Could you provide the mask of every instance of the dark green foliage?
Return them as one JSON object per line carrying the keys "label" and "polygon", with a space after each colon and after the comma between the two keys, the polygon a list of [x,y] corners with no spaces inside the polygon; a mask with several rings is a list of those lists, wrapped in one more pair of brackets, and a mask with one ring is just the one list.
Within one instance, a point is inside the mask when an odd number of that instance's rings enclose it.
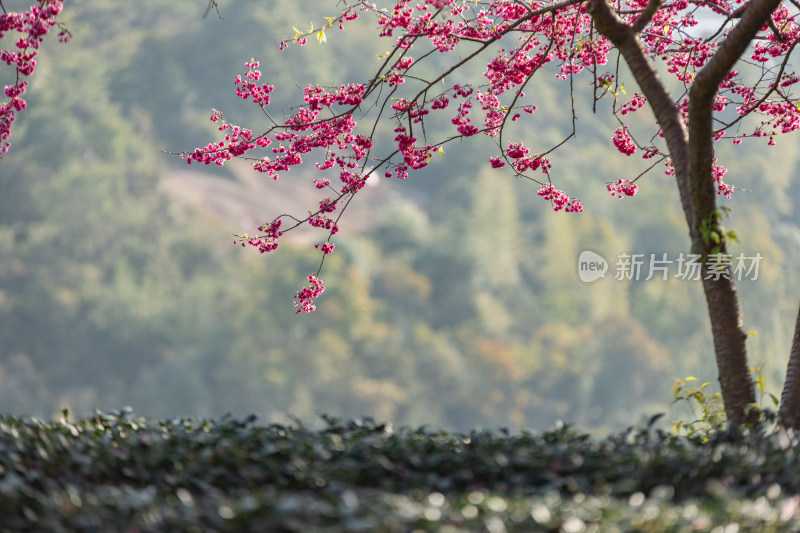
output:
{"label": "dark green foliage", "polygon": [[567,426],[542,433],[500,434],[478,431],[462,434],[407,428],[396,430],[370,420],[350,422],[326,417],[326,427],[315,430],[296,425],[256,425],[256,417],[149,421],[124,410],[72,422],[63,418],[53,422],[0,416],[0,531],[411,531],[441,531],[530,531],[537,528],[555,531],[708,531],[717,525],[738,523],[740,530],[790,531],[797,501],[789,495],[799,492],[798,441],[783,434],[736,436],[722,432],[705,444],[646,428],[635,428],[599,441]]}

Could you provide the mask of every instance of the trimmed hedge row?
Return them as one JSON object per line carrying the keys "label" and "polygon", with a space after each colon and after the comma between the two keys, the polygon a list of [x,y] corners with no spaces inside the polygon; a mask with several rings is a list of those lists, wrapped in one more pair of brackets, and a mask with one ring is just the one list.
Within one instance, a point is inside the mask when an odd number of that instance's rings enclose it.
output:
{"label": "trimmed hedge row", "polygon": [[745,435],[720,432],[704,443],[643,427],[598,440],[567,426],[538,434],[475,431],[465,434],[430,431],[423,428],[394,429],[371,421],[343,421],[326,417],[323,429],[278,425],[258,425],[254,416],[246,419],[147,421],[126,410],[71,422],[63,418],[54,422],[0,415],[0,531],[452,531],[659,531],[792,531],[800,515],[800,474],[797,439],[785,433]]}

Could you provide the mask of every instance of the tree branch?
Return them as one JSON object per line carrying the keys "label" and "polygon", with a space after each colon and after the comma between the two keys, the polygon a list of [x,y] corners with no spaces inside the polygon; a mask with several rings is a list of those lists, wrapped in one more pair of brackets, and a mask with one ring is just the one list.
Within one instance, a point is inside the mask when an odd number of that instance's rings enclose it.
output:
{"label": "tree branch", "polygon": [[689,156],[692,163],[689,170],[695,218],[691,224],[692,239],[696,240],[700,237],[699,232],[700,225],[715,209],[716,200],[713,180],[709,179],[713,161],[713,100],[721,83],[779,4],[781,0],[752,0],[741,16],[741,20],[731,31],[708,62],[697,74],[689,90]]}
{"label": "tree branch", "polygon": [[[683,210],[688,222],[694,218],[688,184],[688,133],[681,119],[679,111],[673,99],[662,82],[657,72],[645,54],[633,28],[625,23],[613,10],[607,0],[590,0],[586,9],[592,16],[596,29],[613,43],[622,55],[632,74],[647,100],[650,107],[663,132],[673,164]],[[648,8],[656,0],[651,0]]]}
{"label": "tree branch", "polygon": [[754,103],[750,104],[744,114],[739,115],[737,118],[728,123],[725,123],[714,131],[715,136],[719,131],[728,129],[742,120],[756,110],[775,92],[779,93],[778,88],[782,76],[794,50],[800,41],[794,41],[786,53],[778,71],[768,89],[760,99]]}
{"label": "tree branch", "polygon": [[637,33],[640,33],[651,20],[658,11],[662,4],[662,0],[649,0],[648,4],[632,25],[632,30]]}
{"label": "tree branch", "polygon": [[696,75],[691,91],[693,95],[702,96],[714,95],[719,85],[739,58],[744,52],[763,25],[770,19],[770,15],[780,3],[780,0],[752,0],[741,16],[741,20],[724,40],[710,60]]}

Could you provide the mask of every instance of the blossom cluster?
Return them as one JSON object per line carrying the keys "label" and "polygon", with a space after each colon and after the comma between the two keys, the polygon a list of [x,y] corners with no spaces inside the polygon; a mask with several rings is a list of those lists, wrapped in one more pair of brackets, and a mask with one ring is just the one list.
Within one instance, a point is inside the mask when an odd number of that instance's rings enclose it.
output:
{"label": "blossom cluster", "polygon": [[253,102],[263,108],[269,105],[270,101],[270,94],[274,89],[274,87],[266,84],[258,85],[257,83],[260,79],[261,75],[261,71],[257,70],[259,66],[259,62],[252,59],[244,65],[249,68],[244,76],[236,76],[234,83],[237,96],[246,100],[252,96]]}
{"label": "blossom cluster", "polygon": [[[0,158],[9,151],[11,128],[16,118],[16,114],[26,108],[26,101],[22,96],[26,91],[28,81],[22,78],[33,76],[37,63],[36,59],[40,45],[52,27],[58,24],[56,17],[63,10],[63,0],[46,0],[35,4],[23,13],[3,11],[0,15],[0,39],[4,38],[6,33],[15,32],[21,34],[14,45],[14,49],[0,49],[0,62],[12,67],[16,70],[15,83],[4,87],[4,94],[10,101],[0,103]],[[59,25],[60,29],[58,36],[59,42],[67,42],[71,35],[64,25]]]}
{"label": "blossom cluster", "polygon": [[284,234],[280,229],[283,221],[279,218],[274,221],[258,227],[258,231],[263,234],[253,239],[246,234],[240,237],[240,240],[234,240],[235,245],[239,243],[245,248],[245,243],[258,249],[260,253],[266,253],[277,249],[278,245],[278,239]]}
{"label": "blossom cluster", "polygon": [[311,284],[302,288],[296,293],[294,305],[296,309],[296,313],[306,312],[306,313],[314,311],[316,307],[313,300],[318,297],[324,292],[325,288],[322,281],[315,275],[309,275],[307,279]]}
{"label": "blossom cluster", "polygon": [[712,178],[717,187],[717,192],[719,195],[723,195],[727,198],[731,198],[734,188],[732,185],[726,184],[723,180],[724,175],[727,173],[727,169],[716,164],[716,158],[712,167]]}
{"label": "blossom cluster", "polygon": [[572,199],[562,191],[558,190],[551,184],[543,187],[536,193],[543,198],[552,202],[554,211],[559,211],[563,209],[566,212],[582,212],[583,208],[580,202],[576,199]]}
{"label": "blossom cluster", "polygon": [[633,155],[636,151],[636,146],[632,139],[629,137],[627,126],[617,128],[612,139],[613,144],[615,145],[620,152],[628,156]]}
{"label": "blossom cluster", "polygon": [[623,105],[620,109],[620,114],[624,116],[641,108],[647,103],[646,98],[638,93],[634,93],[633,98],[627,103]]}
{"label": "blossom cluster", "polygon": [[638,191],[638,186],[629,179],[619,179],[615,182],[607,184],[607,189],[611,194],[612,197],[617,197],[621,199],[625,196],[634,196]]}

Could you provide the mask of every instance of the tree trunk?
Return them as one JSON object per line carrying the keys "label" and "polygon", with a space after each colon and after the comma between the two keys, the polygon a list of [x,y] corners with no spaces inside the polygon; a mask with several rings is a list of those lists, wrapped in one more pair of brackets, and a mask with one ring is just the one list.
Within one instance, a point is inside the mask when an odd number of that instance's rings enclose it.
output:
{"label": "tree trunk", "polygon": [[[697,73],[689,91],[689,178],[693,212],[689,222],[694,251],[707,257],[710,252],[726,253],[725,234],[716,205],[716,193],[712,172],[714,154],[713,137],[713,101],[720,85],[781,0],[751,0],[738,23],[703,68]],[[755,391],[748,366],[745,343],[746,335],[742,327],[742,318],[735,286],[727,267],[727,276],[706,280],[707,264],[703,264],[703,283],[712,329],[720,384],[728,419],[735,424],[756,423],[759,417],[757,409],[751,409],[755,402]]]}
{"label": "tree trunk", "polygon": [[715,277],[708,274],[708,260],[713,253],[727,254],[725,229],[721,226],[721,216],[717,210],[716,193],[712,176],[713,157],[712,104],[718,82],[709,75],[701,76],[709,71],[704,69],[697,76],[689,92],[689,178],[693,211],[693,215],[689,222],[693,253],[703,255],[702,283],[710,319],[721,390],[728,418],[733,424],[754,423],[758,420],[758,411],[752,408],[755,403],[755,391],[748,365],[742,317],[735,286],[731,277],[730,266],[726,267],[725,275]]}
{"label": "tree trunk", "polygon": [[[698,72],[689,92],[689,128],[683,125],[674,100],[669,94],[643,51],[637,35],[648,23],[661,4],[661,0],[649,0],[648,5],[632,26],[623,21],[613,10],[607,0],[590,0],[587,7],[597,30],[616,46],[624,58],[662,129],[673,165],[679,192],[692,243],[692,251],[707,256],[711,252],[726,253],[725,238],[716,204],[716,193],[712,176],[713,156],[713,101],[719,85],[779,4],[781,0],[751,0],[738,23],[705,66]],[[755,404],[755,391],[748,366],[742,320],[737,293],[728,268],[728,276],[706,280],[708,269],[704,263],[702,282],[710,318],[722,394],[729,420],[735,424],[754,422],[758,420],[758,411],[747,407]],[[715,233],[718,243],[712,240],[711,232]],[[800,367],[800,353],[797,357]]]}
{"label": "tree trunk", "polygon": [[782,392],[778,417],[779,423],[785,427],[795,429],[800,429],[800,312],[799,310],[796,323],[790,356],[784,386]]}
{"label": "tree trunk", "polygon": [[[748,364],[745,342],[747,336],[742,327],[742,317],[734,284],[731,279],[703,279],[703,286],[706,298],[711,325],[721,390],[728,418],[733,424],[754,423],[758,422],[758,409],[754,408],[756,404],[755,390]],[[706,269],[704,265],[704,278]]]}

